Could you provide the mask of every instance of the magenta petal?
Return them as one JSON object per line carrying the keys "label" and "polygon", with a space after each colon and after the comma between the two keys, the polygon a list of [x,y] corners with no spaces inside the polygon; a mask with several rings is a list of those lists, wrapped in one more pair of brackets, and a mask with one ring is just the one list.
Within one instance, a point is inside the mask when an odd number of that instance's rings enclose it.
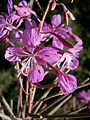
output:
{"label": "magenta petal", "polygon": [[23,58],[24,56],[24,58],[28,55],[26,54],[28,53],[24,52],[24,48],[22,47],[15,46],[7,48],[6,52],[5,53],[5,59],[9,61],[15,62],[16,61],[20,61],[22,57]]}
{"label": "magenta petal", "polygon": [[58,28],[58,30],[57,30],[59,35],[60,35],[64,38],[68,38],[69,37],[68,32],[72,31],[72,30],[69,26],[65,26],[65,27]]}
{"label": "magenta petal", "polygon": [[51,24],[56,27],[60,25],[61,23],[61,16],[59,14],[55,14],[52,18],[51,20]]}
{"label": "magenta petal", "polygon": [[40,44],[40,43],[42,39],[42,38],[38,33],[37,29],[35,28],[29,29],[29,28],[25,30],[24,31],[22,37],[24,44],[27,44],[25,45],[34,47]]}
{"label": "magenta petal", "polygon": [[6,38],[7,30],[3,28],[0,28],[0,38],[2,41],[5,36]]}
{"label": "magenta petal", "polygon": [[59,41],[57,37],[53,37],[53,39],[52,46],[56,48],[58,48],[62,50],[63,50],[64,46],[60,40]]}
{"label": "magenta petal", "polygon": [[45,62],[52,63],[57,62],[57,60],[58,60],[60,56],[57,52],[56,50],[51,47],[45,47],[43,48],[38,52],[37,57],[42,58],[40,59],[47,61]]}
{"label": "magenta petal", "polygon": [[72,59],[70,63],[70,65],[69,63],[66,67],[71,70],[75,70],[79,65],[79,62],[77,58],[73,57],[72,58]]}
{"label": "magenta petal", "polygon": [[37,26],[35,21],[33,20],[25,19],[25,28],[28,29],[36,28]]}
{"label": "magenta petal", "polygon": [[5,55],[5,59],[11,62],[20,61],[19,57],[16,55],[16,51],[14,47],[11,47],[7,48]]}
{"label": "magenta petal", "polygon": [[66,68],[70,70],[74,70],[79,66],[79,62],[77,58],[79,56],[74,55],[70,53],[67,52],[63,54],[60,60],[60,64],[63,62],[65,68]]}
{"label": "magenta petal", "polygon": [[72,54],[73,53],[79,52],[83,50],[83,45],[82,47],[83,43],[84,42],[81,41],[77,42],[77,43],[73,48],[69,48],[68,52],[69,50]]}
{"label": "magenta petal", "polygon": [[18,5],[14,5],[15,10],[17,11],[21,18],[22,17],[30,15],[28,14],[34,14],[32,15],[37,16],[35,12],[30,8],[28,6],[27,2],[24,0],[22,0]]}
{"label": "magenta petal", "polygon": [[77,87],[77,82],[76,77],[70,74],[65,74],[67,73],[60,72],[58,77],[59,79],[60,89],[63,94],[66,94],[74,92]]}
{"label": "magenta petal", "polygon": [[18,6],[23,7],[27,7],[28,6],[26,1],[25,0],[21,0],[23,1],[19,2]]}
{"label": "magenta petal", "polygon": [[36,28],[32,28],[34,29],[31,29],[31,42],[33,46],[39,45],[41,41],[42,40],[40,34],[39,36],[38,32]]}
{"label": "magenta petal", "polygon": [[38,65],[37,66],[34,62],[32,68],[30,71],[28,75],[28,80],[33,83],[37,83],[43,80],[44,76],[44,70],[42,66]]}
{"label": "magenta petal", "polygon": [[8,0],[8,1],[7,7],[8,11],[9,16],[13,11],[13,4],[12,0]]}
{"label": "magenta petal", "polygon": [[58,38],[58,40],[59,40],[66,46],[70,48],[73,48],[73,44],[65,39],[65,38],[58,34],[54,32],[50,32],[51,34]]}
{"label": "magenta petal", "polygon": [[0,28],[2,28],[6,27],[6,20],[4,16],[0,15]]}
{"label": "magenta petal", "polygon": [[27,16],[31,13],[30,12],[29,8],[25,7],[20,7],[16,5],[14,5],[14,7],[17,12],[20,16],[21,17]]}

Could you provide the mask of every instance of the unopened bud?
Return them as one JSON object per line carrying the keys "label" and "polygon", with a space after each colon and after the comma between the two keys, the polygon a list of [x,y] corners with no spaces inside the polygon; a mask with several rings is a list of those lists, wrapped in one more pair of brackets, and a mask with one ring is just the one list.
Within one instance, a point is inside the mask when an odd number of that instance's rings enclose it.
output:
{"label": "unopened bud", "polygon": [[67,12],[68,16],[71,20],[75,20],[75,18],[72,13],[68,10]]}
{"label": "unopened bud", "polygon": [[51,7],[52,12],[56,7],[56,0],[52,0]]}
{"label": "unopened bud", "polygon": [[72,4],[74,0],[71,0],[71,2]]}

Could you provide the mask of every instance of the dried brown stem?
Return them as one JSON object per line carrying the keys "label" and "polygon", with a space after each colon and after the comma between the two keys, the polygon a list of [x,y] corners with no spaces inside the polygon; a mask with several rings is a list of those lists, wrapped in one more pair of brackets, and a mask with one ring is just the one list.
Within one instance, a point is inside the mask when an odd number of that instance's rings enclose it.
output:
{"label": "dried brown stem", "polygon": [[33,105],[34,95],[35,97],[36,86],[31,83],[30,84],[30,92],[29,96],[30,94],[29,99],[29,108],[28,113],[31,113]]}

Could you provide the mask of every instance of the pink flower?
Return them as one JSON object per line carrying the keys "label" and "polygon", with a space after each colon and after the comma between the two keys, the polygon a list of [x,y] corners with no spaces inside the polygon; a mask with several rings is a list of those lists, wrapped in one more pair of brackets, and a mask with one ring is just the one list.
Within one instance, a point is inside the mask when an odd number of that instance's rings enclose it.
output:
{"label": "pink flower", "polygon": [[77,43],[73,48],[69,48],[68,51],[65,52],[62,56],[59,62],[59,64],[60,66],[62,62],[64,64],[62,65],[65,69],[66,68],[70,70],[74,70],[79,66],[79,62],[77,58],[80,56],[78,56],[79,54],[78,53],[83,49],[82,44],[82,42],[81,41]]}
{"label": "pink flower", "polygon": [[22,38],[22,44],[24,45],[18,46],[14,46],[7,48],[5,55],[5,59],[6,59],[11,62],[15,62],[16,61],[20,62],[21,66],[21,70],[20,70],[23,75],[27,76],[29,81],[33,82],[33,83],[42,81],[44,77],[44,70],[42,66],[38,64],[41,64],[45,66],[46,68],[47,64],[48,63],[52,64],[56,62],[57,62],[60,56],[54,48],[50,47],[43,47],[39,46],[41,42],[42,40],[43,42],[43,37],[42,35],[38,33],[37,28],[30,28],[32,29],[27,28],[23,33]]}

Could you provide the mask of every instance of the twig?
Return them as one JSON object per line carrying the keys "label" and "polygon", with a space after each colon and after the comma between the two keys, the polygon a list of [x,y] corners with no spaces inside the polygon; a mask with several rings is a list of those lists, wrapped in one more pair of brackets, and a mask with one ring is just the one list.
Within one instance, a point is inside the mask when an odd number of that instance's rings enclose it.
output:
{"label": "twig", "polygon": [[29,103],[29,111],[27,112],[31,113],[33,104],[34,96],[35,96],[36,86],[31,83],[30,84],[30,93],[29,100],[30,98]]}
{"label": "twig", "polygon": [[59,98],[48,106],[46,106],[48,107],[44,109],[37,113],[41,114],[45,112],[45,111],[49,109],[53,106],[60,102],[60,101],[64,99],[69,95],[66,95],[61,98]]}
{"label": "twig", "polygon": [[2,97],[2,101],[6,108],[12,117],[13,115],[14,117],[14,114],[11,109],[9,105],[3,96]]}
{"label": "twig", "polygon": [[69,100],[72,96],[73,95],[70,95],[68,96],[61,102],[51,111],[47,114],[49,115],[53,115],[56,111],[57,113],[57,110]]}
{"label": "twig", "polygon": [[44,14],[44,12],[41,6],[38,1],[39,0],[35,0],[35,1],[37,4],[42,13]]}
{"label": "twig", "polygon": [[40,101],[45,98],[46,98],[49,93],[51,90],[51,88],[49,88],[44,94],[43,96],[42,94],[42,98],[41,96],[40,100],[35,104],[38,105],[35,110],[34,113],[35,114],[36,114],[43,103],[43,101]]}
{"label": "twig", "polygon": [[13,110],[13,100],[11,98],[10,104],[12,112]]}
{"label": "twig", "polygon": [[2,113],[0,113],[0,117],[5,119],[6,120],[12,120],[10,117]]}
{"label": "twig", "polygon": [[43,25],[43,24],[48,11],[50,7],[50,5],[52,1],[53,0],[49,0],[48,4],[44,13],[42,19],[40,23],[40,29],[39,27],[41,33]]}
{"label": "twig", "polygon": [[77,109],[69,113],[66,113],[69,115],[76,114],[81,111],[87,109],[87,106],[84,106],[84,107]]}

